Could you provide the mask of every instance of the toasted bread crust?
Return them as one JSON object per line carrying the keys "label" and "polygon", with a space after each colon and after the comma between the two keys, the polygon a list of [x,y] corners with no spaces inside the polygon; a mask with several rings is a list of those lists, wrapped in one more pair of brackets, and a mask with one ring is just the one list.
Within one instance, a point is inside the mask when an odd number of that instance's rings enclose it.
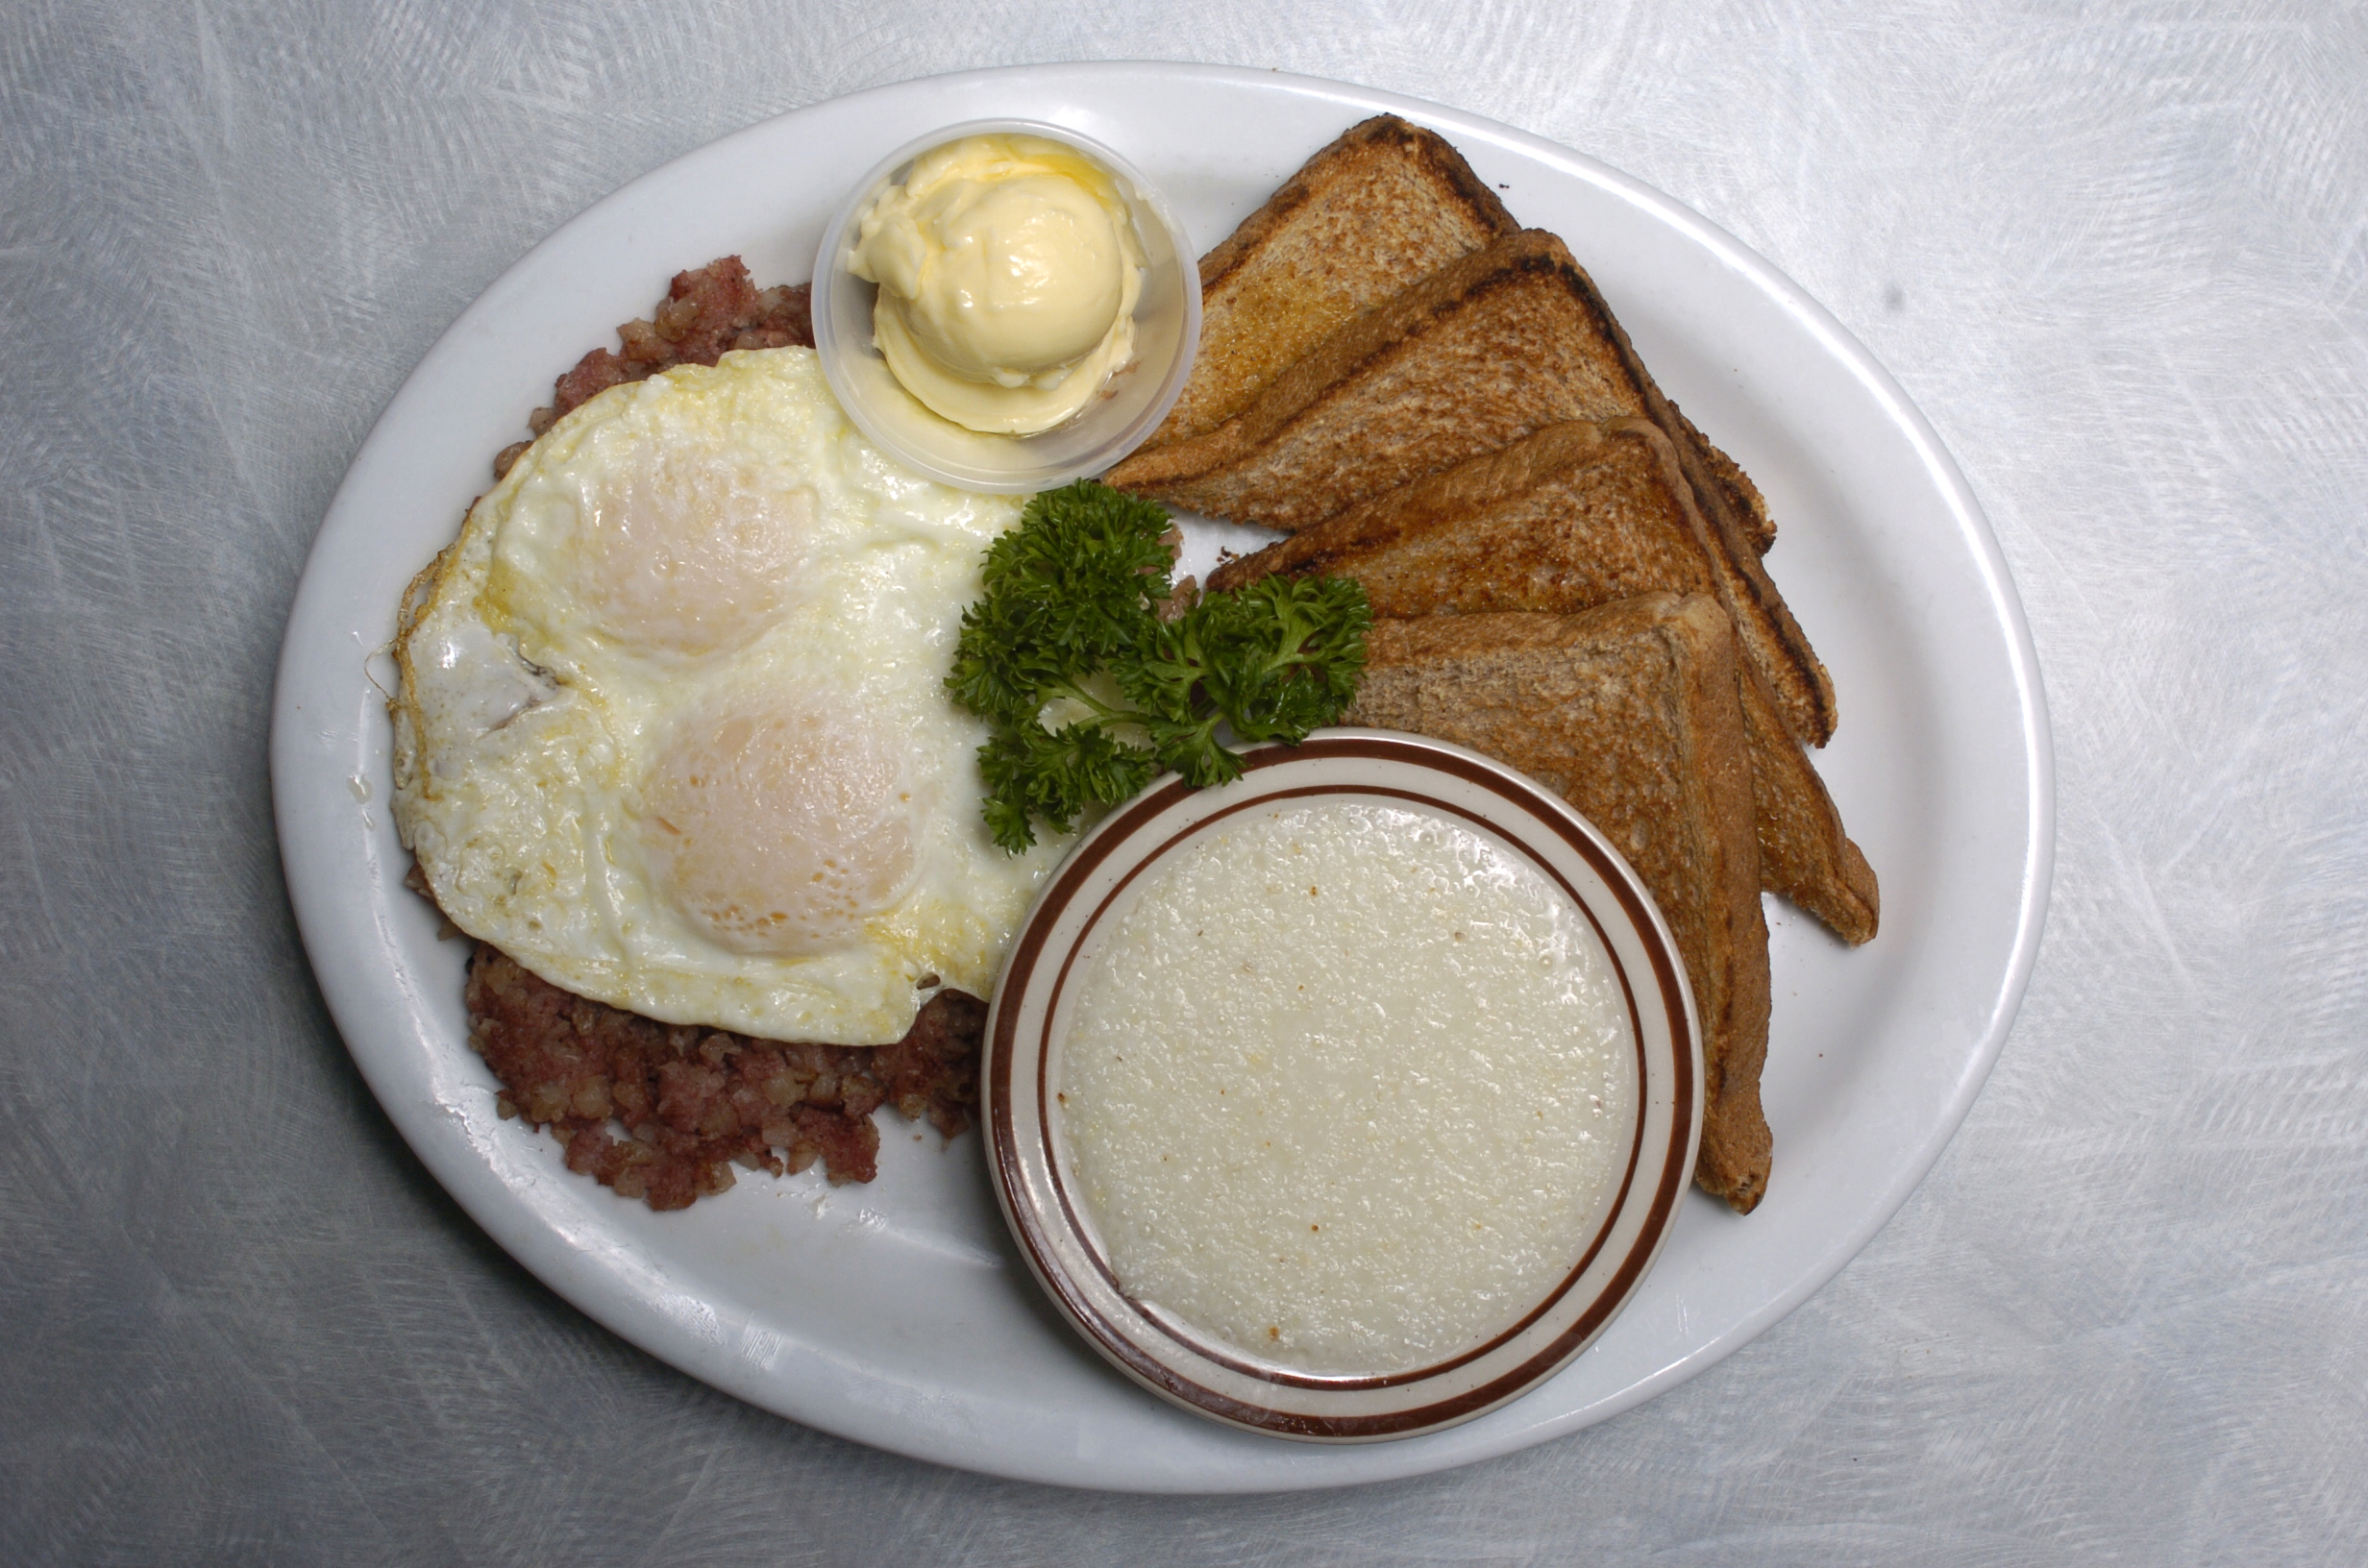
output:
{"label": "toasted bread crust", "polygon": [[[1665,436],[1646,420],[1550,426],[1517,445],[1427,477],[1217,570],[1211,589],[1236,588],[1269,574],[1347,576],[1363,584],[1376,615],[1394,617],[1518,610],[1566,615],[1645,592],[1715,593],[1738,623],[1751,608],[1733,592]],[[1880,897],[1872,869],[1846,836],[1832,799],[1782,717],[1746,640],[1739,639],[1743,651],[1740,693],[1750,751],[1763,883],[1857,944],[1875,935]]]}
{"label": "toasted bread crust", "polygon": [[1730,631],[1724,610],[1708,596],[1655,594],[1629,598],[1573,617],[1512,613],[1378,620],[1369,641],[1369,670],[1347,721],[1438,736],[1490,754],[1560,793],[1608,835],[1636,868],[1670,926],[1695,998],[1704,1040],[1706,1113],[1696,1181],[1745,1213],[1764,1192],[1772,1146],[1758,1094],[1769,1017],[1769,979],[1750,772]]}
{"label": "toasted bread crust", "polygon": [[1749,653],[1796,736],[1815,746],[1830,738],[1836,709],[1830,678],[1760,561],[1758,548],[1699,436],[1658,390],[1594,286],[1558,237],[1526,230],[1468,256],[1335,331],[1232,419],[1205,435],[1133,456],[1110,473],[1109,482],[1208,514],[1298,532],[1416,479],[1510,445],[1558,422],[1643,417],[1663,431],[1707,525],[1713,565]]}
{"label": "toasted bread crust", "polygon": [[1774,529],[1760,493],[1732,459],[1710,444],[1657,385],[1587,274],[1573,262],[1574,284],[1586,290],[1645,404],[1645,414],[1667,435],[1711,532],[1732,604],[1748,598],[1753,613],[1737,615],[1736,633],[1749,644],[1760,643],[1754,658],[1792,734],[1805,745],[1821,747],[1832,738],[1838,712],[1830,676],[1759,558],[1773,543]]}
{"label": "toasted bread crust", "polygon": [[1765,555],[1776,541],[1777,529],[1761,491],[1733,458],[1709,441],[1672,400],[1667,405],[1687,441],[1698,449],[1706,468],[1728,506],[1735,512],[1756,553]]}
{"label": "toasted bread crust", "polygon": [[1642,413],[1641,399],[1604,387],[1598,395],[1626,403],[1591,416],[1560,383],[1565,378],[1601,381],[1575,302],[1525,285],[1553,272],[1560,242],[1542,232],[1524,231],[1463,257],[1338,329],[1222,426],[1193,439],[1131,456],[1109,473],[1108,481],[1216,516],[1296,531],[1418,477],[1508,444],[1556,419]]}
{"label": "toasted bread crust", "polygon": [[1425,477],[1217,569],[1208,582],[1212,591],[1237,587],[1268,575],[1356,576],[1381,615],[1416,615],[1440,610],[1540,609],[1569,613],[1645,591],[1710,593],[1716,590],[1687,489],[1665,439],[1645,420],[1552,424],[1509,447]]}
{"label": "toasted bread crust", "polygon": [[1740,671],[1740,692],[1753,774],[1763,886],[1809,913],[1852,945],[1862,944],[1876,936],[1881,919],[1878,877],[1859,846],[1847,837],[1839,812],[1799,742],[1791,735],[1764,680],[1747,665]]}
{"label": "toasted bread crust", "polygon": [[1394,115],[1362,121],[1320,152],[1198,264],[1204,303],[1202,335],[1193,377],[1175,407],[1145,446],[1147,450],[1206,432],[1238,411],[1339,325],[1391,298],[1410,282],[1517,228],[1496,196],[1445,140]]}

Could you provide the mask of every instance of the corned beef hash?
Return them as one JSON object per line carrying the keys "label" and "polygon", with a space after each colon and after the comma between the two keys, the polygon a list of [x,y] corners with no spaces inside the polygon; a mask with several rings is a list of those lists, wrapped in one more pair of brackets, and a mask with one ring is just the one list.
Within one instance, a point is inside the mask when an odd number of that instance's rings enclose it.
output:
{"label": "corned beef hash", "polygon": [[[502,453],[496,483],[405,597],[396,649],[395,817],[424,892],[481,950],[469,990],[474,1041],[505,1080],[503,1106],[564,1139],[572,1166],[662,1208],[730,1185],[729,1161],[776,1170],[823,1159],[834,1180],[870,1178],[871,1109],[885,1099],[952,1134],[964,1124],[983,1008],[1007,943],[1072,835],[1049,834],[1028,854],[1007,855],[982,826],[975,753],[988,726],[956,707],[943,687],[964,606],[977,596],[983,548],[1019,519],[1020,499],[963,493],[913,476],[871,447],[837,408],[815,360],[801,290],[753,290],[737,257],[681,276],[653,319],[622,328],[623,355],[596,350],[564,378],[530,444]],[[867,1064],[861,1046],[902,1053]]]}

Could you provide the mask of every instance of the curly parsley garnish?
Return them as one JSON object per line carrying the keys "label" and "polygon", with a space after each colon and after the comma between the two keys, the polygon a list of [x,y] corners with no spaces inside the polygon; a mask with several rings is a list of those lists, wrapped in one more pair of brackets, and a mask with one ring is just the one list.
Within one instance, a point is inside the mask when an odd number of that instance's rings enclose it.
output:
{"label": "curly parsley garnish", "polygon": [[[1066,832],[1088,807],[1125,800],[1163,771],[1173,771],[1197,789],[1239,777],[1241,761],[1217,739],[1221,723],[1241,743],[1297,742],[1345,710],[1363,668],[1370,610],[1363,588],[1351,579],[1268,577],[1240,590],[1209,596],[1172,620],[1160,616],[1172,600],[1170,520],[1161,508],[1097,482],[1080,481],[1032,498],[1019,526],[989,548],[983,570],[985,596],[966,610],[949,689],[957,703],[996,725],[978,756],[988,794],[983,816],[998,844],[1015,853],[1035,843],[1035,821]],[[1045,722],[1057,704],[1059,727]]]}

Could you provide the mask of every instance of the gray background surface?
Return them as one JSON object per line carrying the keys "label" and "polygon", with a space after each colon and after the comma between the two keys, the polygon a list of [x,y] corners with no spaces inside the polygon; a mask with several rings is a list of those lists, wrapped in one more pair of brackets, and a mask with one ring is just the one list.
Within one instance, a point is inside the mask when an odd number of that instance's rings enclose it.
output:
{"label": "gray background surface", "polygon": [[[55,1562],[1836,1563],[2350,1562],[2368,1553],[2368,10],[2319,4],[281,4],[21,2],[0,20],[0,1562]],[[630,176],[754,119],[859,87],[968,66],[1093,58],[1195,59],[1330,75],[1485,113],[1602,158],[1706,212],[1808,288],[1887,362],[1954,450],[2004,542],[2033,625],[2054,714],[2061,818],[2054,898],[2035,983],[1987,1090],[1919,1193],[1849,1268],[1783,1325],[1686,1386],[1577,1437],[1418,1482],[1272,1499],[1149,1500],[995,1482],[854,1447],[738,1405],[610,1337],[506,1259],[426,1177],[362,1087],[317,996],[281,886],[264,766],[271,674],[294,580],[343,468],[388,397],[452,317],[540,235]]]}

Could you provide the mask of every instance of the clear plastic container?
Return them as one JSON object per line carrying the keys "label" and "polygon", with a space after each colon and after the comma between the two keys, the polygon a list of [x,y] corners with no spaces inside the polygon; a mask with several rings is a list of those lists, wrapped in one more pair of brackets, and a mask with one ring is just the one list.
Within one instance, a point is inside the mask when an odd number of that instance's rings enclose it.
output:
{"label": "clear plastic container", "polygon": [[[1089,137],[1060,126],[1020,119],[990,119],[951,125],[902,146],[858,182],[825,231],[814,267],[811,303],[817,349],[829,384],[851,420],[875,445],[921,473],[965,489],[996,493],[1031,493],[1106,471],[1147,439],[1176,401],[1190,373],[1199,335],[1201,304],[1196,260],[1186,233],[1156,191],[1119,154]],[[1134,316],[1135,358],[1113,374],[1099,395],[1060,426],[1029,435],[984,434],[964,429],[926,408],[897,381],[874,343],[873,318],[877,287],[849,271],[855,220],[883,189],[901,181],[919,155],[967,136],[997,134],[1035,135],[1073,147],[1109,171],[1131,216],[1145,258],[1145,275]]]}

